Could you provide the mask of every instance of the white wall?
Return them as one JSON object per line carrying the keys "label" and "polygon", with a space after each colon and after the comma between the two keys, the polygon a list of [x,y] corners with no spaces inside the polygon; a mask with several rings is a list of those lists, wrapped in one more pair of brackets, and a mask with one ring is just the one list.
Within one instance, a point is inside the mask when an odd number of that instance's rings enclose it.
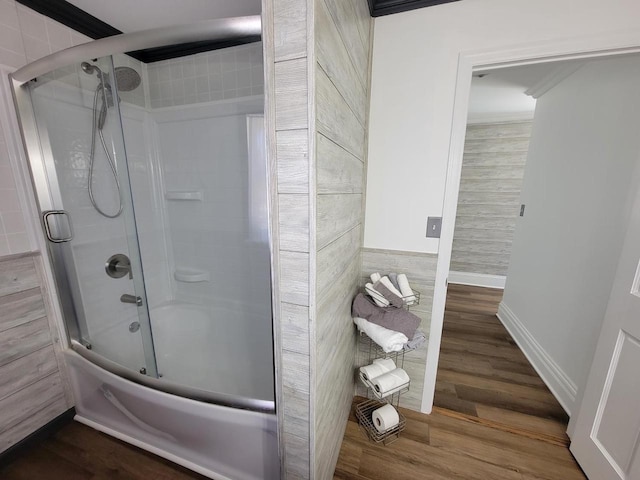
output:
{"label": "white wall", "polygon": [[607,303],[629,217],[629,199],[634,199],[637,180],[634,174],[640,153],[640,56],[591,62],[541,97],[537,104],[521,198],[526,207],[526,215],[518,219],[503,302],[570,382],[581,390],[585,384]]}
{"label": "white wall", "polygon": [[454,97],[458,56],[460,52],[494,49],[501,50],[521,44],[570,38],[638,28],[637,19],[640,14],[640,3],[635,0],[615,0],[608,2],[597,0],[543,0],[536,2],[515,2],[511,0],[466,0],[448,4],[377,18],[375,28],[370,115],[365,234],[364,247],[437,253],[438,240],[425,238],[426,216],[441,216],[442,209]]}

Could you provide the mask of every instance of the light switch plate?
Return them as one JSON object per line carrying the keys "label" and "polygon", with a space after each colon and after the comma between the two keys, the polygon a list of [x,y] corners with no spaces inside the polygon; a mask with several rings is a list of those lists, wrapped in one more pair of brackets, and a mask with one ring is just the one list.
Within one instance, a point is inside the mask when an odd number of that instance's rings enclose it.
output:
{"label": "light switch plate", "polygon": [[442,217],[428,217],[427,225],[426,238],[440,238],[441,233]]}

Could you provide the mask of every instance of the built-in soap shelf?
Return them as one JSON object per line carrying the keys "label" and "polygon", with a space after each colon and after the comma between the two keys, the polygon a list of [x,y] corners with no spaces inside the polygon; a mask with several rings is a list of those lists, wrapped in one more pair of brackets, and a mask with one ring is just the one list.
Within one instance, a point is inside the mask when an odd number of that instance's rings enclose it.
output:
{"label": "built-in soap shelf", "polygon": [[210,282],[210,273],[205,271],[192,269],[176,269],[174,273],[174,277],[176,281],[185,283],[189,283]]}
{"label": "built-in soap shelf", "polygon": [[165,192],[165,199],[175,201],[202,201],[203,196],[201,191],[194,190],[192,191],[169,191]]}

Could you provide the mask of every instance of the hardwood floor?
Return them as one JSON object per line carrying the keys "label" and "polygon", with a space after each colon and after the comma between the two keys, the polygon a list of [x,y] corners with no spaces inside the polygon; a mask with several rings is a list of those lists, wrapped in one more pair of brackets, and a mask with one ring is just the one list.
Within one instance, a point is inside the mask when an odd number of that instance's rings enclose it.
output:
{"label": "hardwood floor", "polygon": [[487,421],[526,431],[531,435],[543,435],[561,444],[568,445],[568,438],[565,433],[568,421],[568,416],[529,363],[510,335],[495,315],[502,296],[502,290],[450,284],[448,291],[434,405]]}
{"label": "hardwood floor", "polygon": [[[567,416],[495,316],[502,294],[499,290],[449,285],[437,382],[435,408],[430,416],[401,408],[407,420],[406,429],[397,441],[385,447],[371,442],[359,426],[352,412],[342,444],[334,479],[349,480],[377,480],[414,479],[445,480],[453,479],[478,480],[582,480],[586,478],[570,453],[566,434]],[[355,398],[353,406],[363,399]]]}
{"label": "hardwood floor", "polygon": [[113,438],[76,422],[72,422],[64,427],[51,437],[5,466],[0,467],[0,479],[5,480],[206,480],[206,478],[161,458]]}
{"label": "hardwood floor", "polygon": [[[334,480],[402,480],[406,479],[451,480],[585,480],[584,476],[567,448],[538,438],[533,438],[477,422],[477,418],[461,415],[437,407],[430,416],[405,409],[400,409],[407,419],[407,428],[395,442],[385,447],[370,442],[359,426],[353,413],[348,423],[334,476]],[[363,399],[355,398],[354,405]]]}

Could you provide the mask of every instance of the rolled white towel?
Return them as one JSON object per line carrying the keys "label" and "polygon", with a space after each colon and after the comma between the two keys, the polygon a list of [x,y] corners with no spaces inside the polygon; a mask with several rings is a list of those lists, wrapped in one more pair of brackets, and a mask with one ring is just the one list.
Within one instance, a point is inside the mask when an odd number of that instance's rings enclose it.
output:
{"label": "rolled white towel", "polygon": [[408,305],[415,303],[416,299],[413,291],[410,286],[407,278],[405,274],[398,274],[397,279],[400,289],[401,295]]}
{"label": "rolled white towel", "polygon": [[379,307],[388,307],[390,303],[385,297],[375,290],[371,283],[367,283],[365,286],[365,290]]}
{"label": "rolled white towel", "polygon": [[400,351],[408,340],[408,338],[403,334],[399,332],[393,331],[372,323],[362,318],[354,317],[352,321],[357,325],[359,330],[363,332],[377,344],[387,353]]}
{"label": "rolled white towel", "polygon": [[373,379],[373,384],[376,391],[380,396],[385,397],[397,392],[406,386],[410,381],[408,374],[401,368],[396,368],[396,369],[378,376]]}
{"label": "rolled white towel", "polygon": [[380,282],[390,291],[397,296],[402,298],[403,296],[401,292],[397,289],[395,287],[388,277],[386,276],[380,278]]}
{"label": "rolled white towel", "polygon": [[381,278],[381,277],[380,273],[376,272],[377,273],[372,273],[370,276],[372,283],[373,284],[377,283]]}

